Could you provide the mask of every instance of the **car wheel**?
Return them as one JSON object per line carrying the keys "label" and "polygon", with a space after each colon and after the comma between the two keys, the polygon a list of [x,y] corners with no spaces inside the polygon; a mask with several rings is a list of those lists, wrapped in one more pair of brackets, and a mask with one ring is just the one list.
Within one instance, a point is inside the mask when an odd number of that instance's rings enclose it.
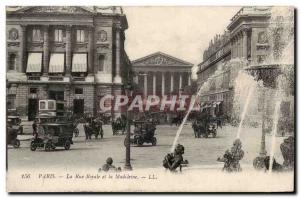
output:
{"label": "car wheel", "polygon": [[154,137],[152,141],[152,146],[156,146],[157,142],[157,139]]}
{"label": "car wheel", "polygon": [[14,147],[15,148],[19,148],[20,146],[20,142],[17,138],[14,142],[13,148]]}
{"label": "car wheel", "polygon": [[31,146],[30,147],[31,151],[35,151],[37,149],[37,145],[33,142],[31,142]]}
{"label": "car wheel", "polygon": [[71,142],[68,140],[66,140],[64,144],[64,146],[65,150],[69,150],[71,146]]}

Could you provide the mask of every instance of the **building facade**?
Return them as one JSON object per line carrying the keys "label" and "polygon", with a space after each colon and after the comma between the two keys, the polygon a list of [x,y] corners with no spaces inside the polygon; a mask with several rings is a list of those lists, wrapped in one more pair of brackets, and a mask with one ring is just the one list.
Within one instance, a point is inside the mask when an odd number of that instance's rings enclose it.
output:
{"label": "building facade", "polygon": [[191,85],[191,71],[193,64],[187,62],[171,56],[161,52],[157,52],[138,59],[131,62],[135,73],[135,78],[134,80],[137,85],[137,92],[145,96],[150,95],[156,95],[161,96],[166,95],[179,94],[179,92],[183,92],[187,87]]}
{"label": "building facade", "polygon": [[99,101],[105,94],[120,94],[122,91],[122,84],[124,80],[123,71],[130,67],[130,62],[124,49],[125,35],[125,31],[128,27],[126,16],[123,12],[121,7],[71,6],[29,6],[25,7],[7,7],[6,17],[7,69],[7,109],[15,109],[22,115],[28,115],[29,120],[33,119],[37,113],[38,109],[38,101],[41,99],[55,99],[57,102],[57,108],[63,111],[71,111],[76,114],[83,114],[87,113],[94,114],[99,113]]}
{"label": "building facade", "polygon": [[[180,94],[192,95],[191,90],[192,85],[191,78],[191,71],[193,64],[190,63],[161,52],[157,52],[141,58],[136,60],[132,61],[132,65],[133,69],[135,75],[134,80],[136,86],[135,90],[135,94],[140,95],[145,99],[150,95],[155,95],[161,98],[166,96],[169,101],[171,97],[176,96],[178,102]],[[135,119],[139,119],[144,117],[146,115],[152,114],[151,117],[157,119],[161,123],[169,123],[172,117],[174,117],[178,114],[177,110],[173,111],[167,107],[163,111],[158,108],[160,107],[153,107],[147,112],[136,112],[134,116]],[[144,104],[146,104],[146,100],[144,100]]]}
{"label": "building facade", "polygon": [[[200,87],[204,86],[203,92],[201,95],[202,107],[209,110],[212,115],[221,115],[232,116],[234,97],[234,82],[240,70],[250,65],[259,65],[266,64],[279,59],[280,57],[279,51],[286,46],[286,40],[293,40],[293,25],[289,26],[290,30],[288,30],[289,34],[286,38],[282,38],[283,27],[278,25],[270,27],[278,22],[284,24],[282,16],[272,16],[272,7],[243,7],[233,16],[223,35],[216,35],[203,54],[203,61],[198,65],[197,82]],[[292,112],[293,105],[292,100],[288,107]],[[293,23],[293,15],[292,18],[287,19],[288,23]],[[210,79],[208,85],[205,87],[204,83]]]}

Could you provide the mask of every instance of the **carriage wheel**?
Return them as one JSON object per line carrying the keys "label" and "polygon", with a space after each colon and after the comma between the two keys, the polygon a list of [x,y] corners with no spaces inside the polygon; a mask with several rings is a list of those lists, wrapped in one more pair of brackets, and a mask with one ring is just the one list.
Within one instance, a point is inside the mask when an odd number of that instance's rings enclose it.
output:
{"label": "carriage wheel", "polygon": [[17,138],[14,142],[13,148],[14,147],[15,148],[19,148],[20,146],[20,142]]}
{"label": "carriage wheel", "polygon": [[64,144],[64,146],[65,150],[69,150],[71,146],[71,142],[68,140],[66,140]]}
{"label": "carriage wheel", "polygon": [[75,128],[74,131],[75,137],[78,137],[79,133],[79,132],[78,128]]}
{"label": "carriage wheel", "polygon": [[157,142],[157,141],[156,137],[153,137],[152,144],[152,146],[156,146]]}
{"label": "carriage wheel", "polygon": [[31,142],[31,146],[30,147],[31,151],[35,151],[37,149],[37,145],[33,142]]}

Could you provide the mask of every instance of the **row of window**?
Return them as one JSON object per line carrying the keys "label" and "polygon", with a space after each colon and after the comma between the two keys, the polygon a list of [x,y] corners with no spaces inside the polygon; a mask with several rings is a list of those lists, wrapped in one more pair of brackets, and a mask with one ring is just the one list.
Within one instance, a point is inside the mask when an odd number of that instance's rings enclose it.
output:
{"label": "row of window", "polygon": [[[17,57],[15,53],[11,53],[10,55],[9,53],[8,62],[8,70],[16,70],[16,63]],[[99,54],[97,58],[98,66],[98,71],[102,71],[104,70],[105,56],[104,54],[100,54],[100,56]],[[42,60],[37,60],[40,61]]]}
{"label": "row of window", "polygon": [[[34,87],[30,88],[29,89],[29,93],[32,94],[37,94],[38,92],[38,88]],[[74,91],[75,94],[83,94],[83,88],[75,88]],[[51,93],[50,91],[50,94],[51,95],[54,95],[52,94]],[[56,96],[53,98],[58,98]],[[58,95],[57,93],[56,95]],[[62,93],[61,95],[63,95]]]}
{"label": "row of window", "polygon": [[[41,31],[40,29],[32,29],[32,41],[38,42],[42,40],[42,36]],[[63,30],[61,29],[55,29],[54,32],[54,41],[57,42],[63,42],[64,35],[63,34]],[[81,29],[77,29],[76,32],[76,42],[83,43],[81,42],[85,42],[85,31]]]}

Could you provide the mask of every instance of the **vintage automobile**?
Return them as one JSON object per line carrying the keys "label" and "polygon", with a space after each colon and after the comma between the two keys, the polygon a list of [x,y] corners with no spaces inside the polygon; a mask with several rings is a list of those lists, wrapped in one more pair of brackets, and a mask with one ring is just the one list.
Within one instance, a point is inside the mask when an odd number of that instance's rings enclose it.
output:
{"label": "vintage automobile", "polygon": [[10,126],[8,123],[6,130],[7,128],[7,134],[6,139],[7,137],[6,141],[7,139],[7,145],[11,145],[15,148],[19,148],[20,146],[20,142],[17,138],[18,134],[18,130],[13,128],[11,124]]}
{"label": "vintage automobile", "polygon": [[31,144],[30,148],[33,152],[34,151],[38,148],[43,148],[46,150],[44,151],[49,151],[53,150],[57,147],[62,147],[66,148],[64,149],[68,151],[73,143],[72,139],[73,135],[73,130],[72,123],[42,123],[44,124],[39,124],[38,129],[38,135],[31,140]]}
{"label": "vintage automobile", "polygon": [[200,137],[208,138],[210,134],[214,138],[216,138],[217,134],[217,123],[212,121],[207,121],[205,124],[205,121],[201,121],[197,120],[192,124],[193,131],[194,129],[195,137],[196,138],[202,138]]}
{"label": "vintage automobile", "polygon": [[[146,121],[135,121],[134,123],[135,129],[134,127],[134,131],[130,139],[130,143],[133,144],[137,144],[135,145],[141,146],[145,143],[150,143],[154,146],[156,146],[157,142],[157,140],[155,136],[154,138],[156,128],[154,124],[152,122]],[[126,143],[125,141],[124,143]],[[125,140],[126,142],[126,139]]]}
{"label": "vintage automobile", "polygon": [[17,133],[22,134],[23,134],[23,126],[21,124],[21,120],[19,116],[17,115],[8,115],[7,118],[7,124],[10,124],[13,129],[17,130]]}

